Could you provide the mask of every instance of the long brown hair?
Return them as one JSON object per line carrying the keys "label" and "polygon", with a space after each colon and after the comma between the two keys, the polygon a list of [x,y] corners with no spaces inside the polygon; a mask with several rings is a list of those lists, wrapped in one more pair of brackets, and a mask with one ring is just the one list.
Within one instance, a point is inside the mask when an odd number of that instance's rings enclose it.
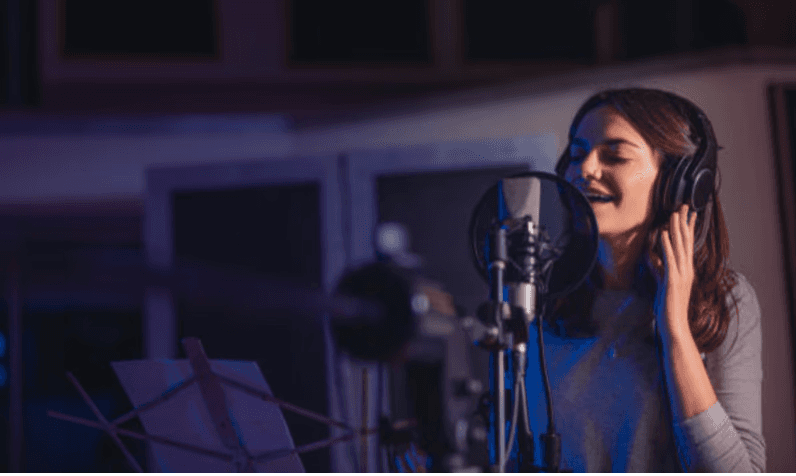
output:
{"label": "long brown hair", "polygon": [[[608,107],[623,116],[663,159],[662,171],[672,166],[673,161],[685,156],[690,158],[698,151],[700,141],[711,140],[715,142],[712,127],[702,111],[690,102],[671,93],[652,89],[633,88],[604,91],[594,95],[585,102],[574,117],[569,133],[569,144],[557,162],[556,171],[562,177],[570,162],[569,153],[571,142],[583,117],[590,111],[600,107]],[[738,309],[731,291],[737,283],[737,275],[728,267],[729,239],[719,198],[720,178],[716,164],[716,146],[707,161],[716,177],[714,191],[707,205],[697,216],[697,237],[704,228],[705,240],[695,248],[695,276],[690,299],[688,314],[689,326],[700,352],[712,352],[725,340],[731,316],[728,295]],[[595,266],[589,278],[572,294],[553,303],[552,312],[546,316],[561,332],[570,333],[574,330],[589,333],[594,331],[590,318],[596,290],[603,287],[599,266]],[[662,173],[659,173],[654,187],[653,205],[656,215],[646,239],[644,248],[654,266],[663,275],[663,255],[660,234],[667,223],[671,211],[662,209],[660,193]],[[642,259],[636,271],[635,288],[642,296],[652,297],[656,291],[657,284],[647,265],[646,260]],[[693,124],[696,113],[701,114],[703,124]]]}

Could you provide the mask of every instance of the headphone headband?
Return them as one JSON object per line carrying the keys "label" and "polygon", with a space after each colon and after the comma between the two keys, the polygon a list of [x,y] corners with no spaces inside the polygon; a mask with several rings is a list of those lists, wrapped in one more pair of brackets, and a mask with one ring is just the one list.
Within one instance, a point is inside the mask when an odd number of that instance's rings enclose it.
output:
{"label": "headphone headband", "polygon": [[[674,94],[662,91],[646,90],[659,94],[663,94],[671,105],[688,124],[690,138],[697,147],[693,154],[677,157],[667,157],[661,170],[654,197],[654,202],[657,212],[654,224],[665,223],[669,216],[683,204],[689,204],[697,213],[696,247],[700,247],[706,239],[712,212],[713,198],[717,189],[716,179],[717,155],[718,146],[711,123],[702,110],[690,101]],[[605,103],[612,103],[611,98],[629,91],[627,90],[609,90],[595,95],[585,102],[576,115],[569,133],[570,144],[575,130],[585,114]],[[555,172],[563,178],[570,162],[569,144],[555,166]],[[629,90],[640,92],[645,90]]]}

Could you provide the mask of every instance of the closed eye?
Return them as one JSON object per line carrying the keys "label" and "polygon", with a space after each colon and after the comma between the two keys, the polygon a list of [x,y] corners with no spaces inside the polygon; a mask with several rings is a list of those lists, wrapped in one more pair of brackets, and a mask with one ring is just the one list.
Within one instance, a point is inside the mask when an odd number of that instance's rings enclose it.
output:
{"label": "closed eye", "polygon": [[[630,161],[629,160],[621,157],[607,155],[602,157],[603,161],[612,164],[618,164]],[[570,154],[571,163],[577,163],[582,161],[585,159],[585,155]]]}
{"label": "closed eye", "polygon": [[630,159],[625,159],[620,157],[614,156],[608,156],[605,160],[611,163],[623,163],[628,161]]}

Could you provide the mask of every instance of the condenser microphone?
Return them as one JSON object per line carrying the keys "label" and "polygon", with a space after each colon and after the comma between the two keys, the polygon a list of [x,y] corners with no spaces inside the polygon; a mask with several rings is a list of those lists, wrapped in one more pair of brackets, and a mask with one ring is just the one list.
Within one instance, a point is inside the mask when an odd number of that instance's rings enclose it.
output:
{"label": "condenser microphone", "polygon": [[516,261],[520,269],[516,270],[515,279],[507,279],[508,285],[508,298],[510,305],[514,308],[522,310],[527,325],[533,321],[535,314],[537,290],[536,283],[537,250],[535,249],[539,239],[540,214],[541,202],[541,180],[533,176],[523,176],[519,177],[506,178],[501,181],[502,196],[508,221],[514,224],[517,228],[513,230],[509,237],[509,253]]}

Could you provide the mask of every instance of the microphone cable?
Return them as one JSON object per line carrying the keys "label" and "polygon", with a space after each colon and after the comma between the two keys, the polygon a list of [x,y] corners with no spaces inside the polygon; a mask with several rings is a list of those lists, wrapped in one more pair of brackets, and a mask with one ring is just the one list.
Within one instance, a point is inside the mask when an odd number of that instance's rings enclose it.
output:
{"label": "microphone cable", "polygon": [[[520,392],[520,384],[522,380],[524,372],[520,371],[520,365],[516,365],[518,367],[515,371],[515,377],[513,393],[513,403],[512,418],[506,451],[504,458],[504,461],[508,461],[510,455],[513,448],[520,410],[521,397]],[[525,358],[524,360],[525,352],[514,352],[517,364],[519,364],[521,360],[524,368]]]}
{"label": "microphone cable", "polygon": [[[543,332],[543,322],[546,310],[547,300],[542,301],[542,309],[537,320],[538,340],[540,366],[543,380],[548,418],[547,432],[541,435],[543,461],[544,465],[541,469],[546,472],[557,472],[559,469],[561,453],[561,436],[556,432],[555,417],[552,396],[545,355]],[[550,278],[551,274],[550,269],[545,277],[545,287],[549,286]]]}
{"label": "microphone cable", "polygon": [[[548,418],[547,432],[541,436],[543,449],[544,465],[541,469],[547,471],[558,471],[560,463],[561,449],[561,442],[560,435],[556,432],[555,417],[551,389],[544,350],[543,323],[547,305],[547,301],[543,300],[540,313],[537,319],[537,329],[538,333],[537,340],[539,351],[540,368],[544,386],[546,406]],[[533,442],[533,433],[530,426],[528,410],[527,391],[525,383],[525,370],[527,363],[527,350],[519,352],[514,351],[514,397],[512,419],[506,452],[504,460],[508,460],[514,444],[520,410],[522,404],[523,429],[530,442]],[[544,284],[547,290],[552,272],[548,267]]]}

